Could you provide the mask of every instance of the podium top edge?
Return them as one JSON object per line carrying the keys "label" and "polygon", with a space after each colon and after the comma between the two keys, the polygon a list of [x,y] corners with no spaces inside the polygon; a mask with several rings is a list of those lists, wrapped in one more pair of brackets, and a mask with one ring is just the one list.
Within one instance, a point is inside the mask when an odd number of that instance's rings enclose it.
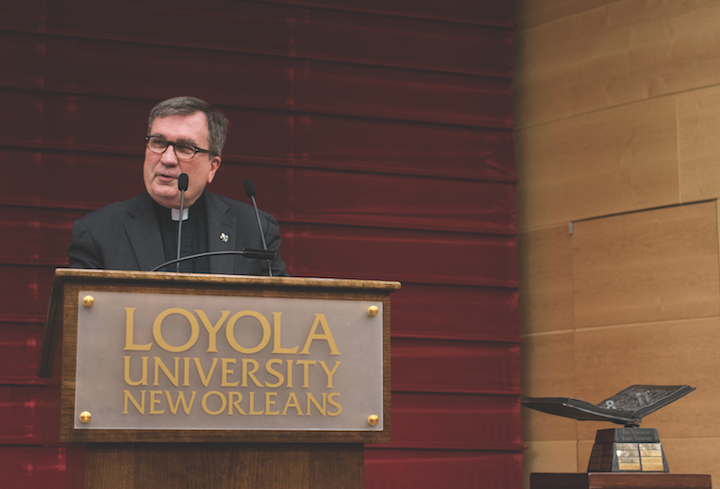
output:
{"label": "podium top edge", "polygon": [[216,284],[239,285],[254,285],[269,286],[281,288],[286,287],[340,288],[366,290],[378,290],[393,291],[401,289],[401,283],[397,281],[388,281],[303,277],[278,277],[235,275],[134,271],[59,268],[55,270],[55,282],[59,283],[77,280],[103,280],[144,282],[148,283],[157,282],[208,285]]}

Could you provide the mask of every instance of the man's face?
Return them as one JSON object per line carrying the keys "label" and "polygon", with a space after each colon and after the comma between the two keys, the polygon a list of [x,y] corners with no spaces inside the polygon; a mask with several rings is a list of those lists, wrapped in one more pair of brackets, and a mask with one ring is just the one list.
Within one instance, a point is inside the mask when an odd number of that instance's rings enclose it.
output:
{"label": "man's face", "polygon": [[[221,161],[220,157],[198,152],[191,160],[178,160],[174,151],[174,147],[169,146],[163,154],[155,154],[146,147],[143,172],[146,189],[152,198],[161,205],[168,208],[180,208],[180,192],[178,188],[178,177],[182,172],[188,175],[189,185],[185,195],[185,207],[191,206],[199,197],[208,183],[212,182]],[[154,119],[149,135],[161,137],[170,142],[186,143],[202,149],[208,149],[208,125],[206,116],[202,111],[186,116],[171,116]]]}

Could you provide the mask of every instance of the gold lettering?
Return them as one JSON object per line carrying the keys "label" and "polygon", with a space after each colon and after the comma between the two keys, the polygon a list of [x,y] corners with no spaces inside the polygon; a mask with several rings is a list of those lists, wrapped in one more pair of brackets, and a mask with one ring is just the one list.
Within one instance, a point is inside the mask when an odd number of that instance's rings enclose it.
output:
{"label": "gold lettering", "polygon": [[196,395],[196,391],[192,391],[192,395],[189,404],[186,401],[185,396],[183,391],[178,391],[177,401],[173,403],[171,395],[169,391],[165,391],[169,406],[171,411],[173,415],[176,415],[180,404],[182,401],[183,409],[186,415],[189,415]]}
{"label": "gold lettering", "polygon": [[124,350],[129,350],[144,351],[151,350],[152,342],[148,344],[144,345],[138,345],[134,344],[134,312],[135,308],[130,308],[126,307],[126,342]]}
{"label": "gold lettering", "polygon": [[252,415],[262,415],[264,411],[255,411],[254,404],[254,394],[256,394],[252,391],[249,392],[250,397],[249,401],[250,405],[250,409],[249,414]]}
{"label": "gold lettering", "polygon": [[132,403],[133,403],[140,414],[144,415],[145,407],[145,390],[141,390],[141,404],[139,404],[132,394],[128,390],[124,390],[124,409],[123,414],[128,414],[128,397]]}
{"label": "gold lettering", "polygon": [[275,354],[293,354],[297,353],[298,347],[290,348],[285,348],[281,346],[281,317],[282,313],[278,312],[273,312],[274,322],[274,347],[272,353]]}
{"label": "gold lettering", "polygon": [[311,414],[311,401],[323,416],[326,416],[326,409],[327,393],[322,393],[322,399],[323,401],[322,408],[312,394],[308,392],[307,395],[307,415],[310,416]]}
{"label": "gold lettering", "polygon": [[184,379],[183,386],[188,386],[190,385],[189,381],[190,361],[191,357],[185,357],[183,358],[184,362]]}
{"label": "gold lettering", "polygon": [[293,372],[292,368],[293,360],[287,360],[287,383],[286,387],[291,388],[293,387]]}
{"label": "gold lettering", "polygon": [[[230,391],[229,394],[229,398],[228,407],[229,405],[228,416],[233,414],[232,408],[235,407],[240,414],[245,415],[246,414],[239,405],[243,398],[242,393]],[[237,401],[233,401],[233,397],[238,396]]]}
{"label": "gold lettering", "polygon": [[239,382],[240,381],[230,382],[227,381],[227,376],[228,374],[232,375],[235,371],[227,368],[227,364],[230,363],[235,364],[237,359],[231,358],[222,358],[222,379],[221,386],[226,387],[234,387],[238,386]]}
{"label": "gold lettering", "polygon": [[162,414],[164,413],[164,409],[159,411],[155,409],[155,405],[160,403],[160,399],[156,399],[156,395],[161,395],[162,391],[151,390],[150,393],[150,409],[149,414]]}
{"label": "gold lettering", "polygon": [[[155,320],[153,326],[153,336],[158,345],[167,351],[174,352],[182,352],[187,350],[193,346],[199,337],[199,325],[197,319],[188,311],[181,308],[170,308],[160,313]],[[191,337],[185,345],[174,347],[167,343],[162,336],[161,330],[163,319],[172,314],[179,314],[185,316],[190,323],[191,329]]]}
{"label": "gold lettering", "polygon": [[[252,354],[262,350],[269,342],[271,334],[271,330],[268,320],[261,314],[254,311],[247,310],[239,312],[232,316],[227,325],[226,330],[226,337],[231,346],[237,351],[244,354]],[[236,322],[241,318],[247,316],[255,317],[260,323],[263,329],[263,337],[260,343],[255,348],[246,348],[241,346],[237,341],[234,335],[234,327]]]}
{"label": "gold lettering", "polygon": [[167,377],[174,386],[178,387],[179,369],[179,357],[174,357],[175,363],[175,375],[173,376],[163,362],[159,357],[154,357],[154,381],[153,385],[159,385],[158,375],[159,373],[159,369],[162,369],[165,373]]}
{"label": "gold lettering", "polygon": [[[309,354],[309,349],[313,340],[326,340],[331,351],[330,355],[341,355],[336,345],[324,314],[317,313],[312,327],[302,351],[301,354]],[[322,326],[323,334],[317,334],[316,331],[318,326]]]}
{"label": "gold lettering", "polygon": [[332,390],[333,386],[333,376],[337,370],[341,362],[340,361],[336,361],[334,367],[332,371],[330,371],[324,361],[320,360],[320,363],[328,378],[327,388]]}
{"label": "gold lettering", "polygon": [[148,365],[148,358],[150,357],[144,356],[142,358],[142,376],[140,380],[136,382],[130,379],[130,356],[124,356],[124,374],[125,382],[129,385],[133,386],[144,385],[148,385],[147,377]]}
{"label": "gold lettering", "polygon": [[316,365],[317,362],[314,360],[298,360],[297,363],[298,365],[302,364],[304,368],[304,377],[303,388],[309,388],[309,365]]}
{"label": "gold lettering", "polygon": [[294,392],[290,392],[284,408],[282,413],[283,417],[287,412],[290,407],[295,408],[298,416],[302,416],[303,414],[298,400]]}
{"label": "gold lettering", "polygon": [[[259,369],[259,365],[257,361],[253,359],[242,358],[243,370],[243,376],[242,387],[247,387],[247,377],[250,376],[256,386],[263,387],[254,374]],[[248,372],[247,364],[252,364],[254,368]]]}
{"label": "gold lettering", "polygon": [[[227,400],[221,392],[215,391],[208,391],[203,397],[201,402],[203,410],[208,414],[213,415],[218,415],[224,411],[227,404]],[[216,395],[220,397],[221,401],[221,408],[216,411],[210,411],[207,405],[207,400],[210,395]]]}
{"label": "gold lettering", "polygon": [[277,388],[281,386],[285,379],[282,373],[276,371],[272,366],[274,364],[282,364],[282,360],[278,359],[270,359],[266,364],[266,371],[278,379],[278,383],[272,383],[266,382],[265,386],[269,388]]}
{"label": "gold lettering", "polygon": [[217,323],[213,326],[210,322],[206,315],[204,311],[197,309],[195,311],[198,315],[209,334],[209,341],[208,348],[207,352],[218,352],[216,344],[216,336],[218,331],[224,322],[227,318],[231,311],[221,311],[221,316]]}
{"label": "gold lettering", "polygon": [[266,415],[277,415],[281,412],[277,411],[270,411],[271,406],[274,406],[275,402],[275,400],[270,400],[271,396],[272,397],[278,396],[276,392],[266,392]]}
{"label": "gold lettering", "polygon": [[207,387],[210,379],[212,376],[218,361],[217,357],[213,358],[213,361],[209,372],[207,376],[204,375],[204,372],[199,358],[194,358],[194,359],[197,370],[202,382],[205,387]]}
{"label": "gold lettering", "polygon": [[328,412],[327,414],[330,416],[337,416],[341,414],[342,412],[342,406],[338,403],[336,403],[333,399],[334,396],[340,397],[340,393],[334,392],[335,393],[331,393],[328,397],[328,402],[334,406],[335,406],[339,409],[334,413]]}

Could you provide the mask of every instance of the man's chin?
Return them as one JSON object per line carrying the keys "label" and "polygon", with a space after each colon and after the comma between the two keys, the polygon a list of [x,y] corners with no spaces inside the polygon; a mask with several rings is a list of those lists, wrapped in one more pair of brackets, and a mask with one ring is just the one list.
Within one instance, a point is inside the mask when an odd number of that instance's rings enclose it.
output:
{"label": "man's chin", "polygon": [[180,207],[180,199],[179,192],[172,193],[168,192],[164,193],[150,191],[148,192],[153,200],[159,204],[164,207],[171,208],[176,208],[176,209]]}

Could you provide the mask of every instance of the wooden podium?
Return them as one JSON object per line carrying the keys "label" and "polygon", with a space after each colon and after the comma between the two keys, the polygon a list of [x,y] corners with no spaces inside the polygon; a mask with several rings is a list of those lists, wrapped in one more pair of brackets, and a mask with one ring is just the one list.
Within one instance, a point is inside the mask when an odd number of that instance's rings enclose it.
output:
{"label": "wooden podium", "polygon": [[398,282],[58,269],[50,300],[39,375],[51,379],[52,400],[48,412],[47,443],[67,446],[67,487],[82,488],[364,488],[364,444],[390,442],[390,293],[401,288]]}

